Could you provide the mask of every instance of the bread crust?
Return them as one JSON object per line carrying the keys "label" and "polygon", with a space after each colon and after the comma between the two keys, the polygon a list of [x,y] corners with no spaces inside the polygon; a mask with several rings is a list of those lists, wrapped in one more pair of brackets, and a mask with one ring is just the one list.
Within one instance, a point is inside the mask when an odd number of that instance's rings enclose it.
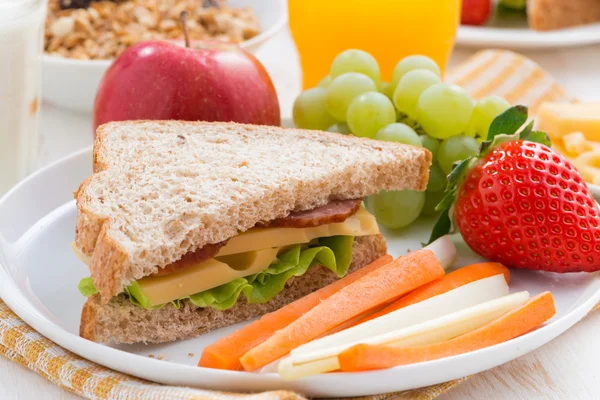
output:
{"label": "bread crust", "polygon": [[528,0],[527,5],[527,11],[528,23],[531,28],[538,31],[545,31],[561,29],[589,24],[600,21],[600,3],[596,0],[563,1],[559,0]]}
{"label": "bread crust", "polygon": [[[122,266],[127,263],[128,255],[126,250],[121,247],[121,245],[106,234],[107,225],[103,224],[95,249],[90,259],[90,270],[92,278],[99,293],[119,293],[122,289],[121,285],[123,271]],[[104,295],[102,299],[106,304],[109,299]]]}
{"label": "bread crust", "polygon": [[[326,204],[329,200],[358,198],[383,190],[424,190],[427,184],[431,153],[425,149],[394,143],[377,141],[332,133],[241,124],[171,121],[130,121],[104,124],[98,128],[94,150],[94,174],[85,181],[76,192],[78,211],[75,242],[78,249],[91,258],[90,265],[92,276],[104,302],[120,293],[131,281],[156,273],[161,268],[179,259],[185,254],[208,244],[220,242],[252,227],[258,222],[284,217],[291,211],[309,209]],[[162,179],[160,169],[131,161],[155,150],[152,140],[169,143],[166,152],[180,151],[189,153],[198,149],[184,147],[194,141],[214,146],[220,139],[239,142],[232,146],[272,146],[286,140],[286,136],[303,145],[307,155],[304,165],[299,160],[300,176],[308,176],[305,180],[286,175],[287,182],[270,182],[266,184],[255,178],[254,186],[242,186],[249,195],[244,199],[234,198],[233,205],[205,215],[202,205],[182,211],[172,206],[177,201],[186,206],[182,198],[171,201],[171,212],[157,214],[168,215],[144,232],[140,229],[132,234],[128,227],[137,226],[139,213],[121,213],[123,206],[137,205],[140,198],[122,200],[119,196],[107,200],[116,190],[111,184],[131,185],[134,195],[150,186],[135,186],[141,176],[152,176]],[[306,148],[310,143],[332,151],[344,160],[313,154]],[[312,164],[324,160],[333,166],[342,165],[334,173],[323,167],[311,177]],[[223,181],[231,180],[231,189],[224,196],[241,194],[235,178],[224,176]],[[138,239],[146,232],[159,232],[154,240]],[[234,147],[224,152],[228,156],[245,155]],[[188,181],[181,179],[176,191],[184,193]],[[174,225],[174,237],[161,233],[168,230],[168,224]],[[115,148],[124,149],[122,159],[118,159]],[[294,149],[289,154],[304,154],[302,149]],[[263,170],[253,170],[247,174],[260,175]],[[266,145],[256,145],[263,137]],[[194,222],[189,224],[183,219],[187,217]],[[254,162],[252,155],[248,155],[249,163]],[[274,160],[271,168],[279,168]],[[218,154],[206,153],[215,159]],[[261,199],[258,195],[261,191],[265,193]],[[217,195],[212,203],[218,203]]]}
{"label": "bread crust", "polygon": [[[107,304],[103,304],[97,294],[87,300],[82,310],[80,328],[80,336],[92,341],[112,344],[141,342],[150,343],[160,343],[191,338],[227,326],[253,318],[275,310],[312,292],[335,281],[338,277],[323,266],[314,266],[301,277],[292,278],[284,290],[269,302],[262,304],[249,304],[241,297],[232,309],[219,311],[208,308],[199,308],[187,301],[183,302],[181,309],[176,309],[170,304],[159,310],[146,310],[134,305],[123,296],[115,297]],[[371,236],[357,237],[353,245],[353,257],[349,272],[362,268],[387,252],[385,240],[381,234]]]}

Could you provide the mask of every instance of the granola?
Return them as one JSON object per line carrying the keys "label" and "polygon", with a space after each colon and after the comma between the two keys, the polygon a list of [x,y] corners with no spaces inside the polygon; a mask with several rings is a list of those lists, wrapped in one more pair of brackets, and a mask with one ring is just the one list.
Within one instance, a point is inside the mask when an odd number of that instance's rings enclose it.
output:
{"label": "granola", "polygon": [[92,2],[88,8],[72,9],[61,9],[57,0],[49,0],[45,34],[45,52],[51,55],[79,59],[111,59],[117,57],[131,45],[142,41],[153,40],[183,40],[183,31],[178,18],[182,11],[188,10],[188,31],[191,40],[211,39],[239,43],[258,35],[260,31],[257,18],[252,8],[230,8],[223,1],[219,7],[207,6],[198,0],[145,0],[103,1]]}

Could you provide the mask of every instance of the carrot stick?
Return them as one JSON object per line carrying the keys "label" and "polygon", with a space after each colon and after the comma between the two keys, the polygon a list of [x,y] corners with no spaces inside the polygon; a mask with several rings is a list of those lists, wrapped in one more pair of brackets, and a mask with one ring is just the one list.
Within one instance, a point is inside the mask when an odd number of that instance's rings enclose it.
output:
{"label": "carrot stick", "polygon": [[355,322],[354,325],[348,326],[346,328],[374,319],[399,309],[431,298],[472,282],[495,275],[504,274],[506,282],[509,283],[510,271],[502,264],[491,262],[474,264],[460,268],[438,279],[420,287],[402,297],[395,302],[381,310],[374,313],[361,320]]}
{"label": "carrot stick", "polygon": [[198,366],[212,368],[234,370],[241,369],[240,357],[248,351],[266,340],[277,331],[288,325],[344,287],[383,266],[391,262],[393,258],[388,254],[377,259],[368,265],[310,294],[287,305],[278,310],[265,315],[250,324],[231,334],[218,340],[204,349]]}
{"label": "carrot stick", "polygon": [[524,334],[530,331],[552,317],[555,313],[554,301],[550,292],[545,292],[532,298],[523,305],[512,310],[482,326],[470,332],[446,341],[428,345],[409,347],[395,347],[387,345],[372,345],[360,344],[344,351],[338,357],[341,371],[361,371],[388,368],[396,366],[421,362],[442,358],[477,350],[504,342]]}
{"label": "carrot stick", "polygon": [[255,347],[242,356],[240,360],[244,369],[250,371],[258,369],[287,354],[293,349],[316,338],[322,334],[370,309],[387,302],[439,277],[444,274],[444,269],[431,251],[427,250],[419,250],[397,259],[345,287],[284,328],[276,332],[269,339]]}

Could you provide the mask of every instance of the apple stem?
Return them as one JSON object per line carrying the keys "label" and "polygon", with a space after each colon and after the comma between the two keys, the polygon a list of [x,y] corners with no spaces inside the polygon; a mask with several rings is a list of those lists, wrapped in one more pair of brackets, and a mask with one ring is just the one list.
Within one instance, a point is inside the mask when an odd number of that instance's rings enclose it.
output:
{"label": "apple stem", "polygon": [[182,26],[185,42],[185,44],[186,48],[190,48],[190,40],[187,25],[187,20],[188,12],[186,11],[182,11],[180,15],[180,19]]}

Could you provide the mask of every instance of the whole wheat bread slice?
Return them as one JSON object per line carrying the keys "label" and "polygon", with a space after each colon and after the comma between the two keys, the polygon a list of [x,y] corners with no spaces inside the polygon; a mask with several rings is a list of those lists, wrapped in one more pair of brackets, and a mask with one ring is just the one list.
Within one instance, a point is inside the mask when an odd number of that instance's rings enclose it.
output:
{"label": "whole wheat bread slice", "polygon": [[[170,304],[159,310],[146,310],[134,305],[123,295],[112,298],[107,304],[103,304],[97,294],[89,298],[83,308],[81,317],[80,334],[83,338],[102,343],[133,343],[138,342],[159,343],[195,337],[208,332],[262,315],[275,310],[314,291],[335,281],[338,276],[323,266],[313,266],[303,276],[292,278],[285,289],[269,302],[262,304],[248,304],[242,295],[234,307],[223,311],[217,311],[211,308],[198,308],[187,300],[183,302],[181,308],[177,309]],[[352,261],[349,273],[362,267],[386,253],[386,244],[381,234],[355,238]]]}
{"label": "whole wheat bread slice", "polygon": [[527,0],[527,11],[528,23],[531,28],[538,31],[545,31],[561,29],[594,23],[600,21],[600,1],[596,0],[576,0],[572,1],[556,0]]}
{"label": "whole wheat bread slice", "polygon": [[425,149],[394,143],[371,140],[333,133],[241,124],[169,121],[135,121],[105,124],[98,129],[94,152],[94,174],[84,182],[76,193],[78,212],[76,232],[76,246],[90,257],[91,275],[104,302],[118,294],[132,281],[154,273],[160,268],[207,244],[223,241],[254,226],[259,222],[284,217],[292,211],[311,209],[325,204],[334,199],[351,199],[363,197],[383,190],[425,189],[432,155]]}

